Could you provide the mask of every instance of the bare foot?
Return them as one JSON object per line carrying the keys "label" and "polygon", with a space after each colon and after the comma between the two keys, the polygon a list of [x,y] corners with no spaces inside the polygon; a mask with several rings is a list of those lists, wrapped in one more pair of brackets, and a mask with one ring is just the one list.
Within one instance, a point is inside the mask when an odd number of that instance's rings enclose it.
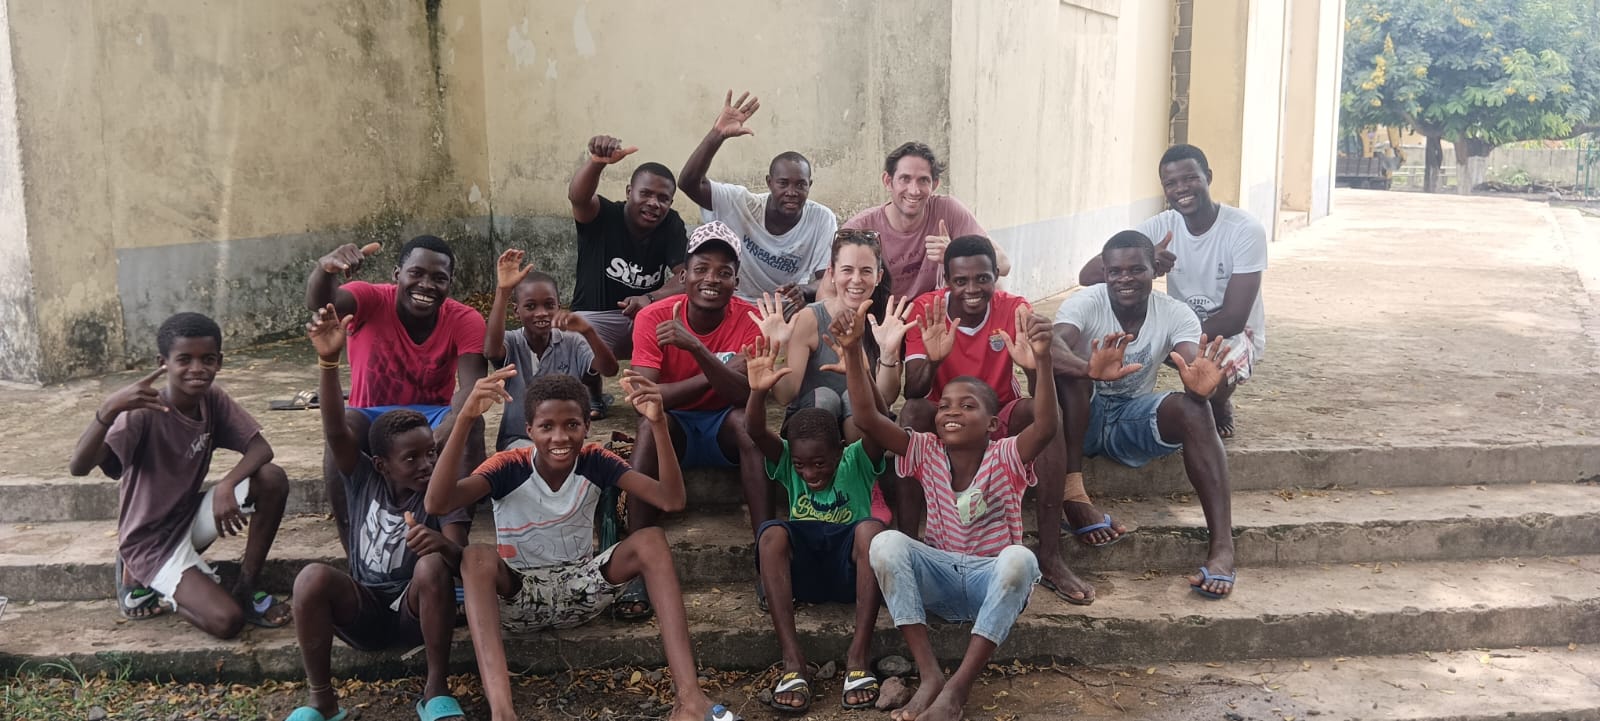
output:
{"label": "bare foot", "polygon": [[890,717],[892,721],[912,721],[918,718],[934,701],[938,696],[944,685],[943,679],[929,679],[925,678],[920,681],[918,689],[911,699],[901,708],[891,712]]}
{"label": "bare foot", "polygon": [[[1104,523],[1106,514],[1092,503],[1068,501],[1062,505],[1065,517],[1071,529],[1080,529]],[[1126,526],[1113,518],[1110,528],[1102,528],[1082,535],[1074,534],[1078,541],[1090,546],[1104,545],[1121,537],[1127,531]]]}
{"label": "bare foot", "polygon": [[713,705],[708,697],[700,693],[696,699],[677,698],[668,717],[672,721],[704,721],[707,712]]}
{"label": "bare foot", "polygon": [[1189,584],[1210,593],[1225,596],[1231,594],[1234,584],[1232,580],[1225,580],[1219,577],[1233,578],[1235,574],[1234,555],[1232,547],[1213,551],[1203,565],[1210,574],[1210,580],[1205,579],[1198,573],[1187,577]]}
{"label": "bare foot", "polygon": [[1041,576],[1040,584],[1065,600],[1076,605],[1087,605],[1093,602],[1096,594],[1093,586],[1073,573],[1059,557],[1045,558],[1040,556]]}
{"label": "bare foot", "polygon": [[941,693],[928,708],[916,716],[916,721],[961,721],[962,717],[963,703],[954,698],[954,694],[948,693]]}

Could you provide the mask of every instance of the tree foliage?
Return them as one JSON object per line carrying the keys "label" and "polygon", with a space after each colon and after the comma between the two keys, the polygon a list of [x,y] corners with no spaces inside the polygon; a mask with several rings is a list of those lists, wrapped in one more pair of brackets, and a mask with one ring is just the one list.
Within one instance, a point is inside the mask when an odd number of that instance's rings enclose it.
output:
{"label": "tree foliage", "polygon": [[1513,141],[1568,137],[1600,126],[1600,0],[1348,0],[1341,123],[1349,133],[1373,125],[1409,127],[1426,136],[1487,148]]}

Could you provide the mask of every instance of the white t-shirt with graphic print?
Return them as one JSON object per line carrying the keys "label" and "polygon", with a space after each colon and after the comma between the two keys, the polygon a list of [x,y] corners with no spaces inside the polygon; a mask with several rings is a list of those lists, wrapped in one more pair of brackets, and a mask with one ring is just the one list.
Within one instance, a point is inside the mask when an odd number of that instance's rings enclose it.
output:
{"label": "white t-shirt with graphic print", "polygon": [[752,302],[786,284],[808,284],[829,265],[832,240],[837,228],[837,219],[831,210],[815,201],[807,200],[799,222],[785,234],[774,236],[766,229],[764,218],[770,193],[755,194],[743,186],[712,181],[712,213],[703,215],[703,221],[721,220],[740,236],[742,242],[738,283],[736,295]]}
{"label": "white t-shirt with graphic print", "polygon": [[[1169,209],[1144,221],[1136,228],[1158,245],[1169,230],[1174,235],[1169,249],[1177,256],[1176,266],[1165,276],[1169,295],[1187,304],[1203,321],[1221,308],[1232,275],[1265,271],[1268,265],[1267,235],[1263,225],[1246,211],[1220,204],[1218,218],[1211,228],[1199,236],[1190,234],[1181,215],[1175,210]],[[1253,350],[1256,360],[1264,356],[1266,341],[1263,300],[1258,291],[1246,322],[1253,335]]]}
{"label": "white t-shirt with graphic print", "polygon": [[[1201,325],[1197,315],[1181,302],[1166,295],[1152,292],[1147,307],[1144,323],[1124,352],[1124,365],[1143,364],[1141,369],[1119,380],[1110,382],[1095,381],[1095,392],[1101,395],[1130,397],[1153,392],[1157,382],[1157,371],[1177,344],[1185,342],[1198,342],[1201,334]],[[1115,315],[1106,284],[1102,283],[1086,288],[1066,299],[1059,308],[1054,323],[1075,326],[1080,332],[1078,344],[1071,350],[1081,358],[1089,358],[1092,351],[1092,341],[1123,329]]]}

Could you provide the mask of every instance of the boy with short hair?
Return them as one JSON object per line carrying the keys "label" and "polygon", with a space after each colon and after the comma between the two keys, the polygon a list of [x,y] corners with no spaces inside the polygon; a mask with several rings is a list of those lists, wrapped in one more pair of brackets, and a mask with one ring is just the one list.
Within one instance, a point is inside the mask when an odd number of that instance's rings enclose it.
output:
{"label": "boy with short hair", "polygon": [[[484,689],[494,720],[516,719],[501,629],[530,630],[573,627],[594,619],[616,600],[627,580],[646,576],[677,694],[671,716],[676,721],[730,721],[736,717],[720,705],[713,705],[699,687],[681,591],[666,536],[659,528],[641,529],[596,556],[593,546],[595,508],[604,490],[614,486],[669,511],[683,509],[686,499],[681,472],[668,434],[660,391],[655,384],[630,371],[622,380],[629,400],[649,423],[657,442],[662,480],[634,471],[618,456],[585,441],[589,428],[587,388],[571,375],[545,375],[528,384],[523,404],[532,446],[499,452],[462,480],[452,472],[463,454],[467,431],[459,423],[445,445],[426,494],[425,507],[431,513],[447,513],[465,507],[486,496],[492,497],[498,546],[472,545],[466,549],[462,566],[468,621]],[[518,370],[509,366],[495,371],[477,383],[462,411],[466,419],[480,417],[490,406],[510,399],[503,382]]]}
{"label": "boy with short hair", "polygon": [[[130,618],[148,618],[160,613],[153,609],[165,599],[191,624],[216,637],[231,640],[246,623],[277,628],[290,622],[289,606],[256,588],[261,570],[284,513],[288,484],[284,470],[270,463],[274,454],[255,419],[213,382],[223,362],[221,327],[200,313],[178,313],[161,324],[157,337],[159,368],[105,399],[77,443],[69,464],[72,475],[84,476],[97,466],[120,482],[117,597],[121,611]],[[200,554],[223,533],[234,535],[249,528],[239,579],[230,593]],[[238,451],[243,457],[211,490],[201,492],[215,448]],[[152,384],[165,374],[167,385],[158,391]]]}
{"label": "boy with short hair", "polygon": [[297,636],[306,673],[309,703],[291,712],[287,721],[332,721],[346,717],[331,684],[330,654],[334,635],[360,651],[423,644],[427,662],[427,676],[416,713],[425,721],[464,717],[446,682],[455,616],[454,578],[468,535],[468,516],[459,509],[440,518],[426,512],[422,499],[435,464],[434,441],[426,416],[411,409],[395,409],[378,416],[371,425],[368,454],[363,453],[345,419],[339,370],[350,317],[340,319],[330,303],[306,327],[319,358],[321,418],[328,446],[345,484],[349,516],[353,520],[347,540],[349,574],[322,562],[305,566],[296,577],[293,599]]}
{"label": "boy with short hair", "polygon": [[769,520],[758,530],[758,566],[783,657],[784,671],[773,691],[771,706],[783,712],[802,713],[810,708],[811,692],[804,655],[795,630],[794,601],[855,603],[855,630],[847,657],[842,703],[845,709],[866,709],[877,701],[880,682],[869,672],[869,652],[879,606],[878,585],[867,555],[873,540],[885,526],[871,515],[872,490],[884,468],[882,447],[869,438],[844,446],[836,416],[824,409],[808,408],[796,412],[787,423],[788,441],[773,433],[765,424],[765,398],[778,380],[794,370],[788,367],[776,368],[782,345],[759,339],[746,354],[750,393],[745,415],[747,431],[766,460],[766,474],[786,489],[788,496],[789,520]]}
{"label": "boy with short hair", "polygon": [[[506,389],[512,399],[505,406],[495,445],[496,451],[531,445],[526,429],[527,421],[522,410],[522,400],[527,384],[537,377],[553,373],[569,375],[588,381],[588,376],[616,376],[619,368],[613,352],[581,314],[561,310],[559,302],[559,289],[555,277],[522,265],[524,250],[508,249],[501,254],[496,265],[497,285],[483,346],[485,355],[492,367],[516,366],[518,373],[506,379]],[[505,329],[508,302],[522,325],[520,330]]]}
{"label": "boy with short hair", "polygon": [[[863,434],[897,456],[897,472],[904,478],[917,479],[927,499],[928,528],[924,543],[898,531],[884,531],[873,540],[870,559],[895,625],[900,628],[918,666],[921,681],[917,693],[891,718],[930,721],[958,721],[972,686],[1026,604],[1040,571],[1035,555],[1022,545],[1021,500],[1026,487],[1036,483],[1031,464],[1057,436],[1059,419],[1050,354],[1052,336],[1046,320],[1019,307],[1015,312],[1015,335],[999,330],[1002,345],[1038,376],[1032,423],[1013,436],[992,441],[991,435],[998,427],[999,403],[993,389],[974,377],[957,377],[946,384],[939,399],[933,433],[907,431],[875,407],[862,344],[864,305],[861,313],[848,313],[835,318],[832,332],[846,350],[847,379],[855,418]],[[927,635],[925,608],[950,621],[974,621],[973,634],[958,670],[946,681]]]}

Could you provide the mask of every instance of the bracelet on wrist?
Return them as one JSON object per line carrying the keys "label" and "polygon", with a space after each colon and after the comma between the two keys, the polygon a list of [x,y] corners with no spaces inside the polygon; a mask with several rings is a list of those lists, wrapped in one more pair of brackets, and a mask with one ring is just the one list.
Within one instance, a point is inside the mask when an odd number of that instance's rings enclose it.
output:
{"label": "bracelet on wrist", "polygon": [[335,370],[341,368],[341,363],[337,360],[331,361],[319,358],[317,364],[320,369],[327,370]]}
{"label": "bracelet on wrist", "polygon": [[94,420],[101,425],[109,429],[112,424],[101,417],[100,411],[97,409],[94,414]]}
{"label": "bracelet on wrist", "polygon": [[648,302],[652,303],[657,300],[653,293],[654,292],[648,292],[644,294]]}
{"label": "bracelet on wrist", "polygon": [[896,368],[902,365],[903,361],[898,360],[893,362],[890,362],[880,358],[878,362],[879,365],[886,368]]}

